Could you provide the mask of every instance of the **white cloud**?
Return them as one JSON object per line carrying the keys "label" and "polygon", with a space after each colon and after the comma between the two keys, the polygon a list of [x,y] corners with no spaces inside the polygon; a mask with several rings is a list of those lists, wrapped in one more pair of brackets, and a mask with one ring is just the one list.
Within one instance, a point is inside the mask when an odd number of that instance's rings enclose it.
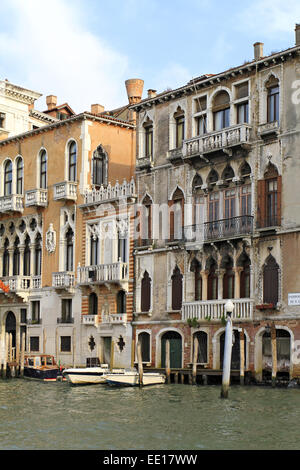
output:
{"label": "white cloud", "polygon": [[[126,104],[127,100],[124,82],[128,77],[128,58],[111,47],[99,37],[89,32],[84,26],[84,22],[81,17],[84,13],[78,3],[65,0],[9,0],[9,7],[12,14],[8,31],[0,34],[0,56],[20,71],[20,76],[25,77],[25,83],[16,83],[21,86],[25,86],[41,92],[45,95],[52,94],[57,95],[59,104],[67,101],[76,112],[89,110],[92,103],[100,103],[108,109]],[[45,107],[45,99],[41,98],[37,107],[42,111]],[[9,70],[4,70],[4,76],[9,78]]]}
{"label": "white cloud", "polygon": [[153,82],[151,85],[152,88],[154,82],[158,92],[161,92],[169,88],[173,88],[172,89],[183,86],[192,78],[190,71],[185,67],[180,64],[176,63],[169,63],[161,70],[153,78]]}

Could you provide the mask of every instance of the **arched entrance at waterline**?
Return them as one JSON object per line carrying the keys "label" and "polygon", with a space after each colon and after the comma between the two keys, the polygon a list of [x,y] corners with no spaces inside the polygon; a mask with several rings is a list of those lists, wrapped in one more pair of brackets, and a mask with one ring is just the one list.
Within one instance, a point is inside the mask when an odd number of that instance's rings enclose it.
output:
{"label": "arched entrance at waterline", "polygon": [[[240,333],[236,328],[233,332],[234,336],[234,340],[232,348],[231,365],[231,369],[235,370],[239,370],[240,368]],[[223,366],[224,349],[225,339],[225,331],[221,334],[220,339],[220,367],[222,370]],[[246,359],[247,341],[244,333],[244,365],[246,368]]]}
{"label": "arched entrance at waterline", "polygon": [[170,368],[182,368],[182,338],[180,334],[174,331],[168,331],[162,335],[161,340],[161,367],[163,368],[165,367],[166,349],[166,343],[168,339],[170,342]]}
{"label": "arched entrance at waterline", "polygon": [[12,347],[15,348],[16,346],[16,319],[15,314],[11,311],[10,310],[7,314],[5,322],[5,332],[11,334],[12,334]]}

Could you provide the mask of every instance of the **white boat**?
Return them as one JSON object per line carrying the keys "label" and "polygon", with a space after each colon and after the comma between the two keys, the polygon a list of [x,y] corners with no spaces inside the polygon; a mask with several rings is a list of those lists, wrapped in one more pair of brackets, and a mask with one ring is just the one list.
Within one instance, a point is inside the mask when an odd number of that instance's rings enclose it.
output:
{"label": "white boat", "polygon": [[110,371],[107,364],[101,364],[101,367],[74,368],[64,369],[62,373],[63,377],[65,377],[69,383],[78,385],[91,384],[97,384],[106,383],[106,377],[109,372],[112,376],[115,373],[122,374],[122,369],[117,369]]}
{"label": "white boat", "polygon": [[[136,386],[140,385],[139,377],[139,373],[136,371],[125,371],[122,373],[117,373],[109,374],[111,373],[106,374],[106,382],[110,385]],[[147,372],[143,374],[143,380],[142,385],[147,385],[164,384],[166,379],[165,374]]]}

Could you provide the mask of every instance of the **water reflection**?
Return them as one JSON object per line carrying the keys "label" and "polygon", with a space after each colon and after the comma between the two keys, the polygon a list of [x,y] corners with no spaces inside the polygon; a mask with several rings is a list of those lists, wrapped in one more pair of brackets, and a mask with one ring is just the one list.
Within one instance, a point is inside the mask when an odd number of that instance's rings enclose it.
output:
{"label": "water reflection", "polygon": [[170,385],[140,388],[111,388],[104,385],[81,387],[71,387],[66,383],[55,383],[47,384],[19,379],[0,381],[0,449],[151,449],[155,450],[200,449],[299,449],[300,407],[300,389],[275,389],[263,387],[231,387],[229,400],[220,400],[220,386],[208,386]]}

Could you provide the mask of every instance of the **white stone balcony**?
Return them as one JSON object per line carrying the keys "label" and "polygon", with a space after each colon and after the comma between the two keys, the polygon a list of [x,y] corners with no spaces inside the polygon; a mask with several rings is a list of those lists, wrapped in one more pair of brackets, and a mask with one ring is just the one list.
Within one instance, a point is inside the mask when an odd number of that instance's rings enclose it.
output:
{"label": "white stone balcony", "polygon": [[54,185],[54,194],[53,199],[56,200],[71,200],[76,201],[77,197],[77,182],[73,182],[63,181],[65,182],[58,183]]}
{"label": "white stone balcony", "polygon": [[105,315],[102,319],[102,324],[119,324],[126,325],[127,323],[127,315],[126,313],[123,313],[119,314],[113,314]]}
{"label": "white stone balcony", "polygon": [[31,288],[34,289],[40,289],[41,287],[41,276],[37,275],[31,277]]}
{"label": "white stone balcony", "polygon": [[[221,300],[213,300],[189,302],[184,302],[182,306],[182,320],[186,320],[195,318],[201,321],[220,321],[225,315],[225,305],[228,299],[223,299]],[[231,299],[234,305],[234,309],[231,318],[234,320],[253,320],[253,310],[254,300],[247,298],[242,299]]]}
{"label": "white stone balcony", "polygon": [[262,124],[259,125],[257,129],[257,131],[258,135],[262,138],[267,137],[270,135],[278,135],[280,131],[279,124],[279,122],[277,121],[272,121],[274,122],[269,122]]}
{"label": "white stone balcony", "polygon": [[75,273],[73,272],[69,272],[65,271],[67,272],[60,272],[52,273],[52,286],[57,289],[69,289],[74,287],[75,283]]}
{"label": "white stone balcony", "polygon": [[37,206],[38,207],[47,207],[48,202],[48,198],[47,189],[32,189],[34,190],[29,190],[25,192],[25,207]]}
{"label": "white stone balcony", "polygon": [[231,149],[232,147],[239,146],[247,146],[250,142],[250,133],[251,127],[247,124],[240,124],[226,128],[199,136],[194,137],[184,141],[183,150],[183,157],[186,158],[207,154],[221,150]]}
{"label": "white stone balcony", "polygon": [[82,315],[81,320],[82,324],[85,325],[90,326],[94,326],[98,324],[98,316],[96,315]]}
{"label": "white stone balcony", "polygon": [[78,284],[82,285],[95,284],[101,284],[109,282],[116,283],[121,283],[128,280],[128,264],[120,261],[119,262],[108,264],[93,265],[89,266],[78,267],[77,272],[77,280]]}
{"label": "white stone balcony", "polygon": [[99,203],[117,200],[124,198],[131,198],[136,197],[136,192],[135,183],[133,179],[128,183],[124,178],[123,184],[118,184],[118,180],[113,187],[110,183],[106,186],[101,185],[99,189],[86,190],[84,196],[84,203],[83,207],[86,205],[100,204]]}
{"label": "white stone balcony", "polygon": [[17,212],[23,212],[24,208],[23,200],[23,196],[22,195],[12,194],[13,195],[9,195],[0,197],[0,213]]}
{"label": "white stone balcony", "polygon": [[30,289],[32,288],[32,277],[30,276],[24,276],[17,275],[13,276],[1,277],[1,281],[7,286],[9,287],[9,292],[12,292],[16,294],[21,297],[24,301],[27,301],[30,293]]}

